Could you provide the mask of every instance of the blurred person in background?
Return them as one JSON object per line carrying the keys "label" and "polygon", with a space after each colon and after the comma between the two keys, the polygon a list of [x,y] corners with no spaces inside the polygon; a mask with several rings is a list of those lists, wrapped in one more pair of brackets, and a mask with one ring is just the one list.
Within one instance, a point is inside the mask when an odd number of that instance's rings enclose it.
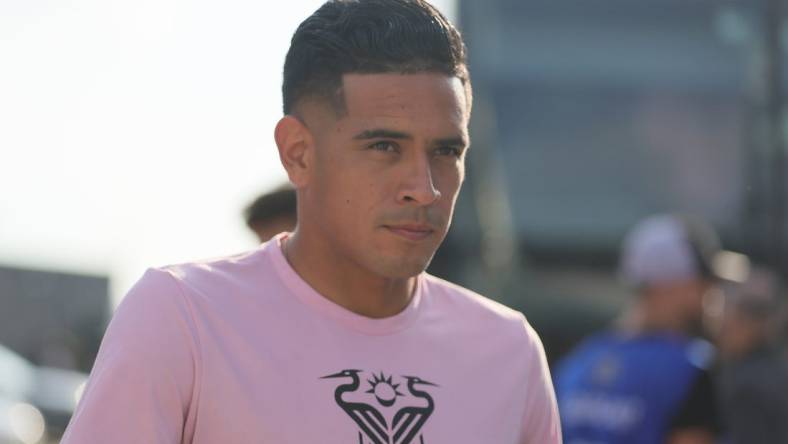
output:
{"label": "blurred person in background", "polygon": [[276,235],[283,232],[292,232],[295,228],[297,220],[296,209],[296,192],[290,184],[283,184],[273,190],[258,197],[244,210],[244,217],[247,227],[254,232],[261,243],[267,241]]}
{"label": "blurred person in background", "polygon": [[718,343],[722,363],[719,381],[722,412],[725,419],[727,444],[765,444],[788,443],[788,364],[778,341],[780,331],[784,324],[785,309],[779,293],[779,284],[777,276],[766,268],[754,268],[747,280],[742,285],[728,285],[727,298]]}
{"label": "blurred person in background", "polygon": [[464,44],[458,31],[432,6],[421,0],[337,0],[327,2],[297,28],[285,61],[283,93],[284,113],[274,132],[280,158],[297,193],[298,222],[294,233],[283,233],[251,252],[223,259],[150,269],[126,296],[109,326],[83,397],[63,443],[377,443],[560,444],[560,427],[553,389],[541,341],[521,313],[423,272],[447,233],[464,174],[471,103],[471,89]]}
{"label": "blurred person in background", "polygon": [[624,240],[620,261],[622,277],[637,290],[635,297],[611,331],[592,336],[559,363],[556,373],[556,390],[566,444],[690,444],[714,443],[720,428],[714,389],[708,369],[713,356],[713,348],[708,342],[701,340],[704,300],[714,288],[715,282],[723,270],[718,269],[722,255],[716,233],[700,221],[677,215],[656,215],[642,221],[631,230]]}

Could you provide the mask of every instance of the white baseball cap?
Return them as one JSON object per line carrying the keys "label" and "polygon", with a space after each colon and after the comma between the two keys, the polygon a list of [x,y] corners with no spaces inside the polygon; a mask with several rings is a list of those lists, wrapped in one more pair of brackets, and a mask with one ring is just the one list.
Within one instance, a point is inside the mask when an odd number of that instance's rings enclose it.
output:
{"label": "white baseball cap", "polygon": [[620,272],[623,279],[629,284],[636,286],[646,286],[700,277],[713,278],[737,282],[743,281],[749,273],[749,260],[745,255],[722,250],[719,239],[713,228],[697,219],[683,215],[664,214],[652,216],[638,223],[626,236],[623,243],[620,261]]}

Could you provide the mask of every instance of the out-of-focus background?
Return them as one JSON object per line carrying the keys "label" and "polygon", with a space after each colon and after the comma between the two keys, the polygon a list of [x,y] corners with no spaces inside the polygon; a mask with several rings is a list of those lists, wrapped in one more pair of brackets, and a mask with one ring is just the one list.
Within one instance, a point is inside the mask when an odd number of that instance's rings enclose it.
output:
{"label": "out-of-focus background", "polygon": [[[788,2],[696,0],[435,0],[435,4],[460,26],[469,47],[475,99],[467,180],[457,207],[454,225],[430,270],[523,311],[543,338],[551,363],[587,334],[606,325],[631,296],[615,277],[618,248],[627,228],[656,212],[689,211],[715,225],[725,246],[784,272],[786,237],[785,136],[788,125],[783,110],[788,84],[788,27],[783,14]],[[277,3],[244,0],[214,1],[41,0],[0,2],[0,442],[55,441],[66,425],[114,307],[146,267],[234,253],[254,247],[257,242],[240,214],[252,198],[286,180],[273,145],[272,128],[281,114],[281,69],[290,38],[298,23],[322,3],[318,0]]]}

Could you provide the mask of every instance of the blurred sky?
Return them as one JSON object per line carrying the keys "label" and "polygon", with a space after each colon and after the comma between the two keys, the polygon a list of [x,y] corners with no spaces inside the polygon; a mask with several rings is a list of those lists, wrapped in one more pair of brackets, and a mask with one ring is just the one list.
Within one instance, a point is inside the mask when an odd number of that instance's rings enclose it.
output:
{"label": "blurred sky", "polygon": [[[273,143],[272,130],[281,113],[281,70],[290,37],[299,23],[323,2],[319,0],[295,0],[280,2],[241,0],[210,1],[198,0],[37,0],[0,2],[0,264],[111,276],[113,299],[117,302],[147,267],[235,253],[255,246],[254,238],[246,231],[239,212],[252,197],[286,179]],[[432,2],[451,18],[455,17],[454,0]]]}

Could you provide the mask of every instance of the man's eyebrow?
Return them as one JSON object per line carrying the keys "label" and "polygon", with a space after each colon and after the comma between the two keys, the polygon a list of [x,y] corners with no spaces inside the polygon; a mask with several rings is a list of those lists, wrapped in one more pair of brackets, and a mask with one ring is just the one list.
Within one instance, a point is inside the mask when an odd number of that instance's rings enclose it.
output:
{"label": "man's eyebrow", "polygon": [[468,142],[465,137],[459,136],[454,137],[442,138],[433,140],[433,145],[442,146],[460,146],[464,147],[468,145]]}
{"label": "man's eyebrow", "polygon": [[382,138],[393,139],[413,139],[413,136],[407,133],[399,131],[380,128],[378,129],[364,130],[353,137],[353,139],[358,140],[362,140]]}
{"label": "man's eyebrow", "polygon": [[[408,133],[400,131],[381,128],[376,129],[365,130],[352,137],[356,140],[364,140],[385,138],[386,139],[397,139],[412,140],[413,136]],[[437,146],[460,146],[464,147],[468,145],[467,137],[462,136],[455,136],[451,137],[439,138],[431,141],[431,144]]]}

